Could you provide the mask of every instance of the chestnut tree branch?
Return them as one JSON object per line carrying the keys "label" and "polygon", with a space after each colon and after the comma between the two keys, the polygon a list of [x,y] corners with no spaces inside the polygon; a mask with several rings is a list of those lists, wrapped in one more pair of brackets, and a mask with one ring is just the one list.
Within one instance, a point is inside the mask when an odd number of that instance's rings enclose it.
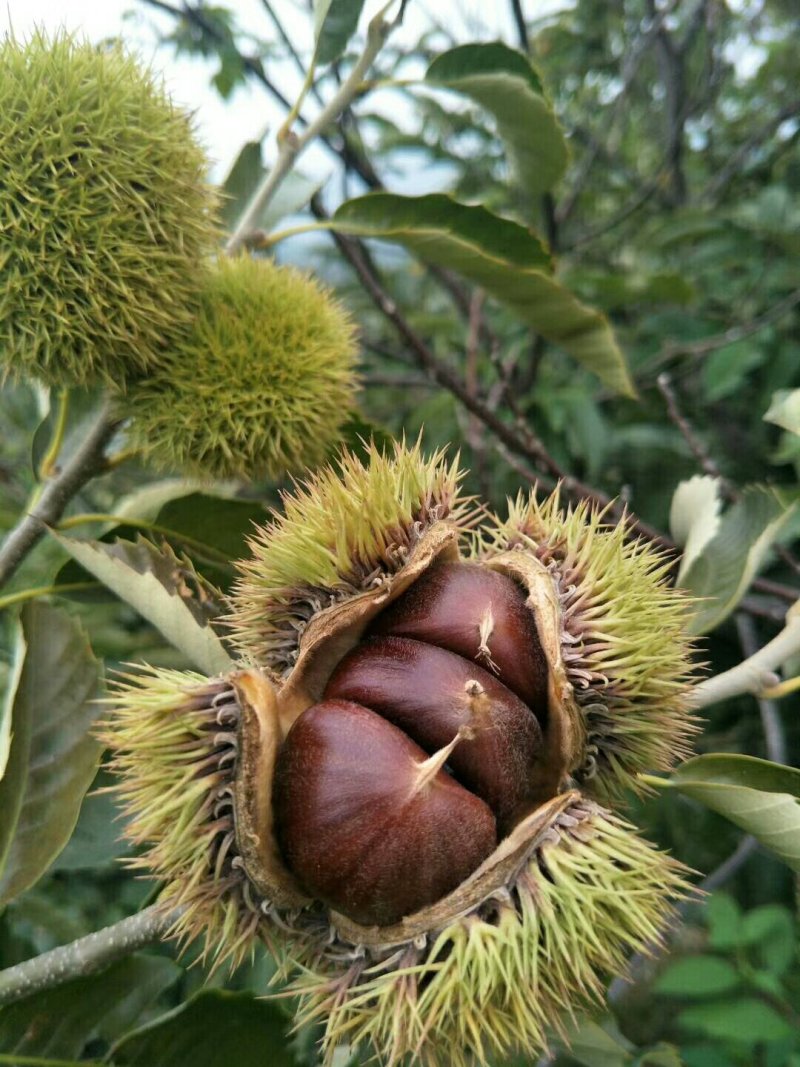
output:
{"label": "chestnut tree branch", "polygon": [[[763,694],[755,694],[760,714],[767,758],[772,761],[783,764],[787,762],[787,744],[779,710],[776,701]],[[751,617],[744,613],[738,613],[735,620],[740,643],[744,656],[748,659],[757,653],[759,648],[755,625]]]}
{"label": "chestnut tree branch", "polygon": [[282,139],[277,160],[251,198],[226,246],[226,253],[234,254],[241,248],[263,212],[305,148],[346,110],[360,89],[364,78],[392,30],[394,23],[386,21],[382,10],[369,24],[365,48],[348,76],[328,103],[300,136],[288,131]]}
{"label": "chestnut tree branch", "polygon": [[761,315],[716,334],[691,342],[667,341],[655,355],[640,368],[640,377],[656,370],[680,355],[702,357],[718,349],[739,341],[757,332],[764,326],[775,322],[794,309],[800,302],[800,288],[792,291]]}
{"label": "chestnut tree branch", "polygon": [[122,421],[115,412],[111,399],[107,399],[83,442],[73,455],[46,484],[38,499],[6,537],[0,549],[0,587],[9,580],[31,550],[45,534],[47,527],[58,523],[71,499],[94,477],[103,471],[105,463],[105,449]]}
{"label": "chestnut tree branch", "polygon": [[800,615],[789,612],[785,627],[778,635],[735,667],[699,683],[691,689],[690,700],[693,708],[699,709],[745,693],[758,694],[775,684],[775,672],[786,660],[800,652]]}
{"label": "chestnut tree branch", "polygon": [[121,958],[164,937],[180,914],[179,910],[167,912],[157,905],[153,905],[117,923],[9,968],[0,972],[0,1006],[8,1004],[37,992],[55,987],[75,978],[95,973]]}

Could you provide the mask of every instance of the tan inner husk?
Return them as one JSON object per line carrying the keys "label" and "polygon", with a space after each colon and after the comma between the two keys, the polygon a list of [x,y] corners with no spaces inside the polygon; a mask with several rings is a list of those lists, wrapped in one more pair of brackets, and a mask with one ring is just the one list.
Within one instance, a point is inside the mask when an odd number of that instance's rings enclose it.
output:
{"label": "tan inner husk", "polygon": [[[300,639],[300,653],[291,674],[278,689],[257,671],[242,671],[232,679],[242,708],[235,793],[237,845],[248,877],[261,895],[278,907],[295,908],[311,903],[281,859],[276,840],[272,804],[272,782],[277,751],[290,727],[303,711],[320,700],[328,680],[338,663],[360,640],[369,623],[435,562],[460,560],[458,527],[445,521],[433,524],[422,536],[402,568],[373,589],[327,608],[315,615]],[[575,797],[574,792],[559,793],[579,761],[585,739],[581,721],[561,655],[561,626],[559,602],[552,578],[538,559],[515,550],[483,561],[485,565],[507,574],[527,588],[537,630],[548,661],[548,715],[541,761],[534,772],[542,784],[539,808],[526,816],[472,875],[450,895],[390,927],[363,927],[333,912],[330,919],[341,935],[355,944],[374,945],[402,943],[443,926],[458,915],[467,912],[509,881],[538,839]]]}

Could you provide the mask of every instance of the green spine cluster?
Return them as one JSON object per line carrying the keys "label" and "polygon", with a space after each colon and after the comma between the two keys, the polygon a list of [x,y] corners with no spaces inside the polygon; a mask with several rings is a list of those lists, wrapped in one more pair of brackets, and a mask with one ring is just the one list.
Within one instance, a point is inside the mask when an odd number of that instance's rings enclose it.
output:
{"label": "green spine cluster", "polygon": [[207,160],[194,135],[190,118],[173,105],[159,80],[119,47],[96,47],[63,32],[51,38],[38,31],[24,44],[9,35],[0,44],[0,213],[3,242],[0,252],[0,367],[4,373],[34,376],[51,385],[85,385],[103,381],[118,388],[156,366],[191,320],[207,258],[218,242],[214,191],[205,179]]}
{"label": "green spine cluster", "polygon": [[316,281],[292,268],[279,266],[268,260],[244,257],[218,260],[204,279],[199,308],[189,329],[175,343],[160,368],[129,391],[123,410],[132,417],[131,442],[153,466],[204,476],[227,478],[279,475],[321,462],[338,440],[340,429],[352,407],[357,383],[354,367],[356,352],[354,325],[344,308]]}
{"label": "green spine cluster", "polygon": [[672,562],[642,538],[632,537],[626,519],[611,525],[606,512],[582,501],[577,507],[563,507],[559,490],[543,500],[523,495],[510,503],[508,518],[483,537],[485,554],[516,547],[530,551],[551,570],[561,599],[564,661],[587,728],[587,759],[580,776],[585,788],[605,800],[619,800],[627,790],[645,792],[638,774],[654,770],[668,770],[689,754],[697,723],[688,710],[687,695],[692,666],[688,625],[691,603],[669,580]]}

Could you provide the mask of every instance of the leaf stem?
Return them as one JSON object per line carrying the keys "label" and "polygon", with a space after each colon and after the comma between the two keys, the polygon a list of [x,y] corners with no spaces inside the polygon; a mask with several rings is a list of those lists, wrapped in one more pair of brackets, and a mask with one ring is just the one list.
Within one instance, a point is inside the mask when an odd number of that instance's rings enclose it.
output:
{"label": "leaf stem", "polygon": [[58,409],[56,423],[50,443],[46,452],[41,461],[39,469],[39,476],[41,480],[49,479],[55,472],[55,466],[63,444],[68,420],[70,394],[68,389],[62,389],[59,394]]}
{"label": "leaf stem", "polygon": [[774,671],[789,658],[800,652],[800,617],[790,611],[785,627],[777,636],[734,668],[706,680],[693,687],[690,694],[691,706],[696,710],[745,693],[760,694],[776,685]]}
{"label": "leaf stem", "polygon": [[27,588],[0,598],[0,611],[11,606],[44,596],[51,595],[59,595],[66,592],[80,591],[97,588],[101,584],[93,580],[76,582]]}
{"label": "leaf stem", "polygon": [[299,136],[287,130],[281,140],[277,159],[273,167],[256,190],[227,243],[225,251],[230,255],[237,252],[245,243],[250,232],[255,228],[259,217],[269,203],[303,151],[318,135],[346,109],[361,89],[362,81],[384,44],[394,24],[386,21],[384,16],[389,4],[370,22],[364,50],[345,81],[312,123]]}
{"label": "leaf stem", "polygon": [[[37,992],[58,986],[69,980],[94,973],[137,950],[166,936],[181,911],[166,912],[159,905],[153,905],[119,922],[0,972],[0,1006],[14,1002]],[[21,1062],[17,1056],[12,1062]]]}
{"label": "leaf stem", "polygon": [[122,421],[115,411],[111,399],[107,398],[82,444],[62,467],[44,486],[37,500],[9,533],[0,548],[0,586],[6,583],[16,571],[31,550],[45,534],[47,528],[58,522],[72,498],[96,475],[104,470],[104,450]]}

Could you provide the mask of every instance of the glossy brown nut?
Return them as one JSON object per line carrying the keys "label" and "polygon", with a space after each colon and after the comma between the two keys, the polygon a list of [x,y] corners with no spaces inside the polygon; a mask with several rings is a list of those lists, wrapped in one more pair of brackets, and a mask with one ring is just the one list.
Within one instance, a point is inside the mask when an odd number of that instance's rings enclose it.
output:
{"label": "glossy brown nut", "polygon": [[421,782],[420,769],[428,755],[396,727],[368,709],[349,702],[328,699],[306,710],[293,725],[278,756],[274,789],[274,801],[279,844],[286,863],[313,896],[363,925],[390,925],[447,895],[466,879],[496,846],[495,820],[489,808],[440,769]]}
{"label": "glossy brown nut", "polygon": [[[537,633],[533,609],[526,604],[526,593],[512,578],[476,563],[437,563],[374,620],[366,635],[397,635],[428,642],[477,662],[491,671],[533,710],[543,724],[547,714],[547,662]],[[488,656],[481,646],[489,624],[491,629],[485,640]]]}
{"label": "glossy brown nut", "polygon": [[460,741],[447,760],[457,780],[488,803],[497,818],[499,829],[504,835],[525,808],[534,791],[534,767],[542,745],[542,730],[532,712],[520,699],[493,676],[469,660],[439,647],[403,637],[382,637],[360,643],[339,663],[324,692],[325,699],[349,700],[365,706],[389,720],[430,754],[448,744],[462,727],[469,727],[471,735]]}

